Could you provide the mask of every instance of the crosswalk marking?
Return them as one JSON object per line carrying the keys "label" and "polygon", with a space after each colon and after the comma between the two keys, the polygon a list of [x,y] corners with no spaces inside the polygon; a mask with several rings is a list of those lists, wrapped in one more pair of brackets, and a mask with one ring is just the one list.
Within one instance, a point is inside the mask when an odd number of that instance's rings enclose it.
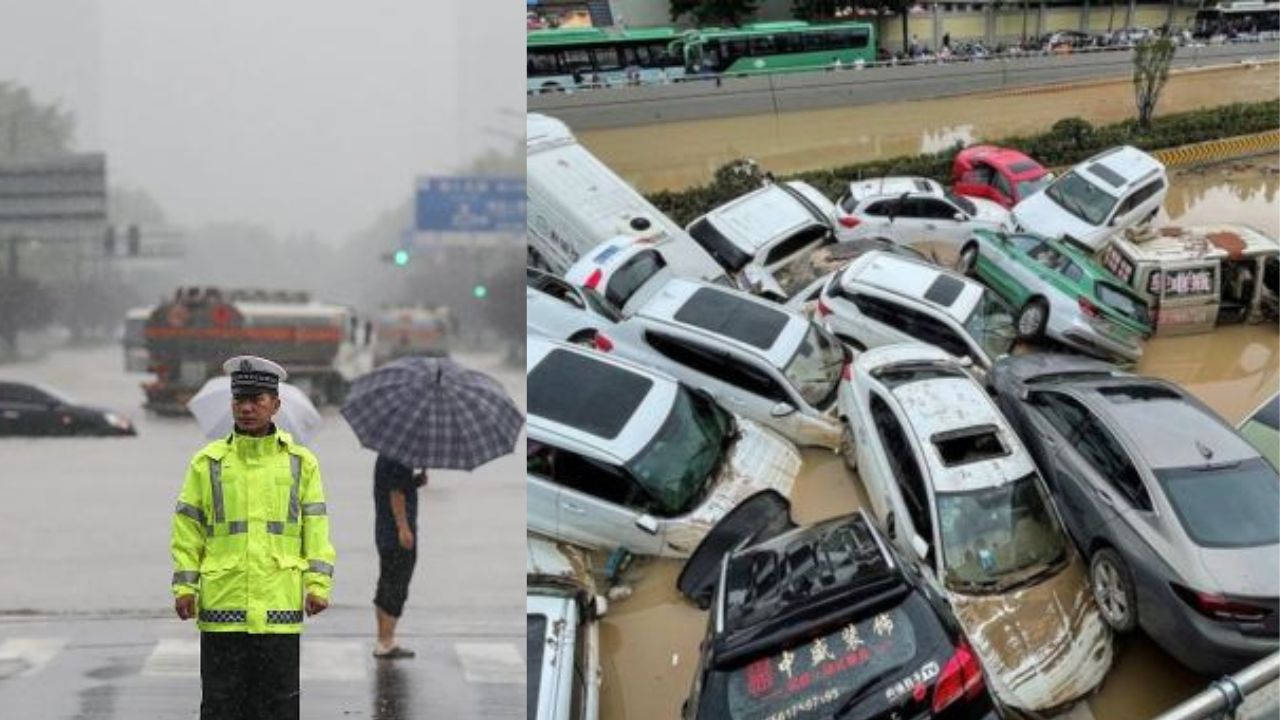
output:
{"label": "crosswalk marking", "polygon": [[455,651],[462,666],[466,682],[473,683],[523,684],[526,680],[526,673],[523,660],[515,647],[507,643],[454,643]]}
{"label": "crosswalk marking", "polygon": [[303,640],[300,674],[302,680],[319,680],[352,681],[363,680],[367,675],[368,656],[372,653],[372,644],[351,641]]}
{"label": "crosswalk marking", "polygon": [[158,641],[143,666],[141,675],[151,677],[199,677],[200,648],[198,640],[163,638]]}
{"label": "crosswalk marking", "polygon": [[34,674],[58,654],[66,644],[66,638],[10,638],[0,645],[0,679],[11,677],[21,677]]}

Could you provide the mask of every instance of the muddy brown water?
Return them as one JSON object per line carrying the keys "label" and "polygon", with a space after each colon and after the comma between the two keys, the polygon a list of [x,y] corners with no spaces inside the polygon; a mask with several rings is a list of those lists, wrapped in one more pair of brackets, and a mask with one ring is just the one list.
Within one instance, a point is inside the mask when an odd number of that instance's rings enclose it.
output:
{"label": "muddy brown water", "polygon": [[[655,720],[678,717],[697,663],[698,646],[706,631],[707,615],[681,599],[674,588],[681,564],[670,560],[635,564],[630,577],[635,594],[613,604],[601,627],[603,668],[602,717],[608,720]],[[1234,424],[1280,387],[1280,344],[1275,327],[1235,326],[1200,335],[1150,340],[1138,371],[1178,382]],[[1251,161],[1174,174],[1164,220],[1183,222],[1249,222],[1275,237],[1280,231],[1280,216],[1275,197],[1280,178],[1272,161]],[[1153,716],[1204,688],[1210,679],[1197,676],[1175,662],[1141,632],[1118,638],[1113,666],[1100,689],[1072,717],[1092,716],[1098,720],[1131,720]],[[793,495],[793,514],[798,522],[808,524],[865,506],[865,496],[858,478],[831,452],[811,449],[803,452],[804,465]]]}
{"label": "muddy brown water", "polygon": [[[1063,117],[1079,116],[1099,125],[1135,116],[1133,88],[1127,80],[1028,95],[988,95],[773,114],[578,132],[579,140],[608,165],[643,191],[674,190],[708,182],[715,169],[734,159],[749,156],[774,173],[788,173],[944,149],[958,140],[966,142],[1042,132]],[[1161,97],[1158,113],[1174,113],[1232,102],[1270,99],[1280,96],[1280,64],[1273,63],[1260,66],[1177,73],[1171,77]]]}

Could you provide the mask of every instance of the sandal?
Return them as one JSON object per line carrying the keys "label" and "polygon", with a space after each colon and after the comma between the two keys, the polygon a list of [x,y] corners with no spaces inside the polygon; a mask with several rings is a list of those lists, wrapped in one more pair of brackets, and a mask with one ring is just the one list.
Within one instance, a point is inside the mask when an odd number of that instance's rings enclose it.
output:
{"label": "sandal", "polygon": [[414,658],[416,654],[411,650],[398,645],[395,645],[385,651],[380,648],[375,646],[373,653],[374,657],[382,659],[393,659]]}

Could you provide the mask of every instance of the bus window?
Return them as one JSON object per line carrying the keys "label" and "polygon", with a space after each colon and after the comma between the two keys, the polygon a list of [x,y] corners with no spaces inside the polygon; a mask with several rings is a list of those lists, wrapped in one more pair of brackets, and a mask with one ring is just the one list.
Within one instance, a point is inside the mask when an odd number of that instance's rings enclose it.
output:
{"label": "bus window", "polygon": [[587,50],[583,49],[564,49],[561,61],[565,72],[573,72],[583,70],[593,70],[592,61]]}
{"label": "bus window", "polygon": [[725,66],[731,65],[733,61],[738,58],[751,55],[747,40],[743,39],[736,39],[734,40],[729,40],[724,43],[725,51]]}
{"label": "bus window", "polygon": [[595,47],[592,51],[594,57],[596,70],[618,70],[623,67],[620,61],[618,50],[613,47]]}
{"label": "bus window", "polygon": [[799,52],[803,52],[803,42],[800,36],[796,33],[783,33],[774,36],[775,46],[775,52],[781,54]]}
{"label": "bus window", "polygon": [[751,47],[751,56],[771,55],[775,52],[773,36],[767,35],[752,37],[750,41]]}
{"label": "bus window", "polygon": [[529,76],[534,77],[558,74],[558,51],[549,49],[538,49],[527,51],[527,71]]}
{"label": "bus window", "polygon": [[866,29],[858,28],[849,31],[852,35],[852,41],[850,47],[854,49],[864,49],[868,47],[869,43],[869,37],[870,33]]}
{"label": "bus window", "polygon": [[806,51],[818,51],[828,49],[828,39],[826,33],[814,32],[810,32],[804,35],[804,46]]}

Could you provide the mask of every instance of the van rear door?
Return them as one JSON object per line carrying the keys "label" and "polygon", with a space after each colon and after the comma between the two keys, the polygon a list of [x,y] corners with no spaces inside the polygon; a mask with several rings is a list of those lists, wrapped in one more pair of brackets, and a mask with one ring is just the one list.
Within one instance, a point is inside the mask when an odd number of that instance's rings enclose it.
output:
{"label": "van rear door", "polygon": [[1164,336],[1190,334],[1211,331],[1216,324],[1220,301],[1221,280],[1218,260],[1201,260],[1170,263],[1159,266],[1145,266],[1138,272],[1147,294],[1153,298],[1152,309],[1157,335]]}

